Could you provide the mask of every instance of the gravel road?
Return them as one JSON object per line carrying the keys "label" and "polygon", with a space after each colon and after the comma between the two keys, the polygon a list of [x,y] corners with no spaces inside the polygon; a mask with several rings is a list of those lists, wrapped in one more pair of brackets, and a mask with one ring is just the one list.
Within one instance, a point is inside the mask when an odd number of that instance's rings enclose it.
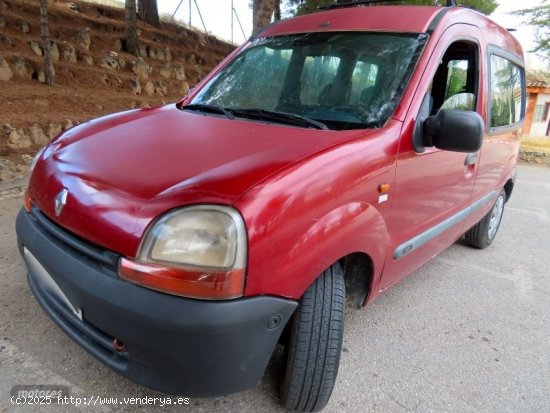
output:
{"label": "gravel road", "polygon": [[[348,310],[342,358],[337,384],[326,412],[550,412],[550,168],[523,165],[519,167],[518,181],[511,200],[507,205],[499,235],[491,247],[481,252],[457,243],[380,297],[364,310]],[[45,314],[30,294],[23,265],[16,248],[14,220],[21,203],[19,190],[0,188],[0,387],[0,412],[126,411],[253,412],[279,412],[275,388],[282,359],[274,357],[262,382],[255,389],[217,399],[191,399],[189,404],[178,408],[154,406],[13,406],[9,400],[12,386],[27,384],[51,384],[68,386],[73,396],[89,399],[97,397],[127,397],[164,396],[126,380],[103,366],[70,340]]]}

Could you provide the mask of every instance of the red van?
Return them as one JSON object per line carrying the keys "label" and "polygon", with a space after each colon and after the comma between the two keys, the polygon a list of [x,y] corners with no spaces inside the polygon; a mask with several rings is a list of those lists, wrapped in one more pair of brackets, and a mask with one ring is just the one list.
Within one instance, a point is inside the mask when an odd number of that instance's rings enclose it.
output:
{"label": "red van", "polygon": [[30,289],[50,317],[82,347],[112,369],[137,382],[160,391],[194,397],[225,395],[257,385],[277,344],[285,347],[286,368],[281,386],[282,403],[291,410],[318,411],[328,402],[336,379],[342,342],[345,306],[361,307],[463,236],[472,247],[485,248],[493,242],[513,188],[525,103],[524,65],[521,45],[505,30],[481,14],[462,7],[386,6],[366,7],[365,3],[332,7],[325,11],[275,23],[235,51],[179,103],[120,113],[82,124],[57,137],[36,156],[24,207],[17,219],[18,244],[27,266]]}

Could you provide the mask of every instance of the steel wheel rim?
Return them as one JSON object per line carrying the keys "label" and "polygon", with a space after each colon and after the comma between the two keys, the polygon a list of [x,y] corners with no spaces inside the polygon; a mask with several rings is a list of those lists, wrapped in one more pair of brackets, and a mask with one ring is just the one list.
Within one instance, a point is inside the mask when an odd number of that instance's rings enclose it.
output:
{"label": "steel wheel rim", "polygon": [[488,233],[488,237],[492,240],[495,236],[499,227],[501,219],[503,214],[504,206],[504,197],[502,194],[497,200],[492,210],[489,225]]}

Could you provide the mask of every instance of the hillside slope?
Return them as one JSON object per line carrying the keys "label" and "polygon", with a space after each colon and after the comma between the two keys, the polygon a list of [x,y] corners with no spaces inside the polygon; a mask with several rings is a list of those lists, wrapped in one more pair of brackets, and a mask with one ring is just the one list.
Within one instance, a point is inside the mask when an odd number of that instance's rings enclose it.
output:
{"label": "hillside slope", "polygon": [[124,52],[124,10],[106,6],[76,1],[50,0],[49,12],[56,83],[50,88],[43,83],[38,1],[34,0],[0,0],[0,180],[12,179],[26,168],[15,166],[27,163],[34,152],[59,132],[73,124],[109,113],[134,108],[151,106],[177,100],[232,50],[233,46],[217,39],[177,25],[165,23],[160,29],[138,22],[142,60]]}

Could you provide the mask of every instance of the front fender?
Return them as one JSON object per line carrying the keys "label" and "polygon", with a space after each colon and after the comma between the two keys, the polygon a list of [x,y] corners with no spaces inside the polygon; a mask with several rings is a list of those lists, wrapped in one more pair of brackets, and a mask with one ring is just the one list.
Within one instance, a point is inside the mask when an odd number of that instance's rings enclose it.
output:
{"label": "front fender", "polygon": [[344,143],[311,155],[276,173],[257,185],[236,201],[234,205],[244,217],[249,239],[248,267],[245,295],[274,295],[298,300],[317,276],[330,265],[349,254],[361,252],[369,255],[374,267],[374,280],[378,279],[383,268],[388,239],[386,223],[391,211],[391,190],[388,197],[380,197],[379,186],[384,183],[392,184],[395,173],[395,162],[400,124],[393,122],[388,125],[388,130],[370,131]]}
{"label": "front fender", "polygon": [[281,263],[269,279],[269,284],[264,287],[270,290],[277,290],[278,286],[291,286],[280,293],[294,299],[300,298],[305,291],[322,272],[336,261],[350,254],[358,252],[367,254],[373,262],[373,280],[378,279],[383,268],[385,253],[385,247],[388,243],[388,234],[385,221],[377,209],[368,203],[353,202],[341,206],[329,212],[312,224],[309,228],[290,249]]}

